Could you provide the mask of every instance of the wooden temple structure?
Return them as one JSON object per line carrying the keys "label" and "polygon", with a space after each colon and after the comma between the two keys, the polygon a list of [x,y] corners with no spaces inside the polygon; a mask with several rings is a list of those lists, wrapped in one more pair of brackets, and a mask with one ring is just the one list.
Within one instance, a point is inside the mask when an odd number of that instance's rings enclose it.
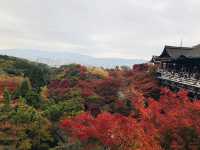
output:
{"label": "wooden temple structure", "polygon": [[161,82],[162,83],[172,87],[173,88],[185,88],[189,90],[189,92],[193,93],[194,96],[198,96],[199,99],[200,95],[200,45],[197,45],[193,47],[183,47],[165,46],[163,51],[160,56],[153,56],[152,61],[157,67],[157,72],[158,76],[157,77]]}

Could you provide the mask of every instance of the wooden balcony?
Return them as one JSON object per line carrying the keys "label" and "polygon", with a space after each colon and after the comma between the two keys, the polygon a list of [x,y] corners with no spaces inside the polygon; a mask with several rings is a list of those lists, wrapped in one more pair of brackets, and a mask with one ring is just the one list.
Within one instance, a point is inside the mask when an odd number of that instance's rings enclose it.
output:
{"label": "wooden balcony", "polygon": [[189,90],[190,92],[200,94],[200,80],[196,79],[192,74],[190,77],[188,73],[175,73],[164,70],[158,69],[159,76],[156,77],[160,80],[161,80],[161,82],[170,84],[179,88],[185,88]]}

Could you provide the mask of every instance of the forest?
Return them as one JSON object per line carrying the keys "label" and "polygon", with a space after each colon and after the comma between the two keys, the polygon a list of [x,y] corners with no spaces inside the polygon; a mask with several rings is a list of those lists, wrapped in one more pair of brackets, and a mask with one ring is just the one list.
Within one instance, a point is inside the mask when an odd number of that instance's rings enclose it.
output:
{"label": "forest", "polygon": [[141,64],[135,65],[131,68],[124,66],[111,69],[92,67],[88,67],[78,64],[74,64],[64,65],[57,68],[23,59],[7,56],[0,56],[0,149],[5,150],[200,150],[200,101],[191,99],[188,95],[188,92],[184,89],[175,92],[161,85],[156,79],[156,68],[151,64]]}

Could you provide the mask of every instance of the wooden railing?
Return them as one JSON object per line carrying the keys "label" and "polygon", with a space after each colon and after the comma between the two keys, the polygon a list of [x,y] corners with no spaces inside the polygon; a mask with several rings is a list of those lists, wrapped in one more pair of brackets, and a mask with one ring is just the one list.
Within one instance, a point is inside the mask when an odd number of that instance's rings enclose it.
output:
{"label": "wooden railing", "polygon": [[200,88],[200,80],[194,77],[194,75],[190,75],[187,73],[182,73],[184,72],[179,73],[171,72],[166,70],[158,69],[157,72],[161,75],[157,77],[159,78],[158,79],[166,80],[178,83],[185,85],[191,86],[194,87]]}

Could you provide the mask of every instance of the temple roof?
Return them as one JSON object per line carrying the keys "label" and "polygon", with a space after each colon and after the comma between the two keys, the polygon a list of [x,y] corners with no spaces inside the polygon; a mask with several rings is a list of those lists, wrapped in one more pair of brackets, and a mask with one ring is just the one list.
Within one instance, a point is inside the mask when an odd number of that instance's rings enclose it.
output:
{"label": "temple roof", "polygon": [[190,47],[179,47],[169,46],[165,46],[165,47],[162,53],[159,57],[160,58],[166,58],[177,59],[182,57],[191,58],[200,58],[200,45],[196,45],[198,46]]}

